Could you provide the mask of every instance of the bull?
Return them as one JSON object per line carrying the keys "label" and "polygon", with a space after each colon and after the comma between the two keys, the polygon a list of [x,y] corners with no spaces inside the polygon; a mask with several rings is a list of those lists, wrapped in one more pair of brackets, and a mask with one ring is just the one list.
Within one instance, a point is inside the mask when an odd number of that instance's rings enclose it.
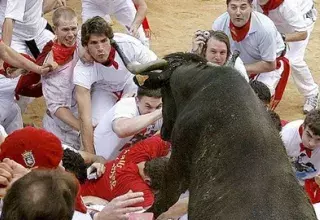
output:
{"label": "bull", "polygon": [[128,69],[135,74],[134,80],[138,86],[151,89],[161,88],[163,100],[163,125],[161,131],[162,138],[172,142],[172,152],[161,190],[156,196],[155,202],[150,210],[157,216],[166,210],[177,201],[181,193],[188,189],[190,193],[188,210],[189,220],[201,220],[224,219],[228,220],[269,219],[316,219],[315,213],[302,187],[300,187],[294,175],[278,132],[268,116],[266,111],[248,84],[235,69],[225,66],[221,67],[208,65],[205,59],[189,53],[175,53],[166,56],[161,60],[145,66],[128,65]]}

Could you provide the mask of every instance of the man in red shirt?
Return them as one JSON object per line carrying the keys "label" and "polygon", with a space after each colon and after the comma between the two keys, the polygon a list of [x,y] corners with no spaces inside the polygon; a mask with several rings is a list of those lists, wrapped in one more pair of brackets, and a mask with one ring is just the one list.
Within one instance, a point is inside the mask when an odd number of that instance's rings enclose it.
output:
{"label": "man in red shirt", "polygon": [[[105,164],[106,169],[103,175],[96,180],[85,180],[81,187],[81,196],[96,196],[110,201],[116,197],[124,194],[131,190],[134,192],[143,192],[144,196],[144,201],[140,203],[135,204],[135,206],[140,206],[147,208],[153,204],[154,200],[154,191],[159,189],[168,159],[165,157],[169,151],[169,144],[161,139],[158,135],[148,138],[137,143],[128,149],[124,149],[116,159]],[[75,168],[81,164],[71,163],[67,166],[63,163],[65,169],[71,172],[75,172]],[[68,152],[71,154],[73,153],[73,157],[80,157],[80,155],[74,152]],[[78,169],[78,172],[87,172],[82,169]],[[76,159],[72,159],[73,162],[80,161]],[[69,154],[69,159],[73,158]],[[84,176],[76,174],[76,176]]]}

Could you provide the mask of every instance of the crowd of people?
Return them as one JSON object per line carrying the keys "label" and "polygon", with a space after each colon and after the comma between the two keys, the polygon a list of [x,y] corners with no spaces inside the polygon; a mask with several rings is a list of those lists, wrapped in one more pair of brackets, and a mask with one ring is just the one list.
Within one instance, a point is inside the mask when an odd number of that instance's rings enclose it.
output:
{"label": "crowd of people", "polygon": [[[152,205],[163,178],[170,155],[170,143],[162,140],[159,133],[162,123],[162,106],[161,91],[138,88],[127,68],[127,64],[135,62],[142,64],[159,59],[150,48],[150,28],[146,19],[147,6],[145,0],[124,0],[112,1],[82,0],[82,24],[80,29],[77,15],[65,0],[0,0],[0,194],[2,198],[1,220],[18,219],[93,219],[97,220],[120,219],[152,219],[152,213],[146,212]],[[312,203],[320,203],[320,111],[318,107],[319,89],[304,58],[305,51],[317,17],[317,12],[313,0],[226,0],[226,12],[213,21],[211,30],[195,30],[190,51],[204,58],[213,65],[224,66],[234,61],[234,67],[253,90],[270,115],[280,135],[298,181],[304,188]],[[281,120],[275,109],[281,100],[290,74],[305,100],[302,111],[306,114],[305,120],[287,121]],[[22,115],[33,99],[43,96],[47,108],[42,121],[42,128],[24,126]],[[159,216],[159,220],[174,219],[186,219],[188,210],[188,191],[168,211]],[[126,29],[128,33],[113,33],[110,15],[114,16]],[[48,22],[43,16],[52,11],[52,21]]]}

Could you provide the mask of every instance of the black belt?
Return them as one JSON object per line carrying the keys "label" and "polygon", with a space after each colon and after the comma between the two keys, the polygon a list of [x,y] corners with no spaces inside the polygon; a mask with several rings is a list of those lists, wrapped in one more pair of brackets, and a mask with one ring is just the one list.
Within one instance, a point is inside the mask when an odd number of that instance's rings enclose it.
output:
{"label": "black belt", "polygon": [[[27,41],[25,41],[27,46],[29,49],[31,53],[34,57],[35,58],[37,58],[39,56],[40,52],[38,46],[37,47],[36,43],[34,39],[33,40]],[[45,29],[50,31],[50,32],[54,33],[54,32],[50,24],[48,22],[45,28]]]}

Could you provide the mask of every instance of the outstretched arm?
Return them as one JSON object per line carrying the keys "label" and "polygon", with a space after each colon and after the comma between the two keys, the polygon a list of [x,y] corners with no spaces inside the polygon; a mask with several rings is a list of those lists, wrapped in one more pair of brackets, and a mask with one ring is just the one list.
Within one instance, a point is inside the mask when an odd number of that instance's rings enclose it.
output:
{"label": "outstretched arm", "polygon": [[138,35],[137,34],[137,31],[140,26],[142,23],[142,22],[146,16],[147,12],[147,5],[145,1],[146,0],[132,0],[136,7],[137,8],[137,12],[133,22],[130,28],[130,33],[134,36]]}

